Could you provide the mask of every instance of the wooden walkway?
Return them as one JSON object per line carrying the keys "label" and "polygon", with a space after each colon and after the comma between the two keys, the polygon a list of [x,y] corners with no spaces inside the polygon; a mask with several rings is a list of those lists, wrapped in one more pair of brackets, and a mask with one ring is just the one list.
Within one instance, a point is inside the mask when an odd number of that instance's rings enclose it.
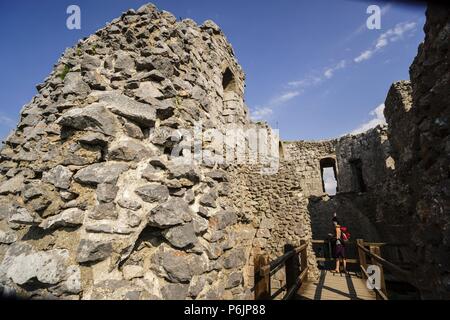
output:
{"label": "wooden walkway", "polygon": [[[360,270],[359,277],[356,273],[346,274],[336,274],[322,269],[319,281],[308,279],[308,273],[309,269],[307,252],[308,242],[302,239],[298,248],[288,244],[284,246],[285,254],[271,261],[266,253],[256,249],[254,255],[254,286],[255,300],[276,300],[284,292],[283,300],[297,299],[302,300],[388,300],[389,298],[385,281],[384,268],[388,269],[395,277],[415,287],[415,283],[410,271],[405,270],[381,257],[380,247],[387,245],[386,243],[380,243],[366,242],[362,239],[356,239],[357,259],[347,259],[347,263],[358,264],[356,269]],[[283,290],[271,291],[271,277],[283,268],[285,272],[285,280],[281,281]],[[373,291],[368,289],[366,285],[366,279],[371,279],[375,272],[373,267],[377,267],[379,276],[377,284]],[[328,244],[328,240],[311,240],[311,244]],[[335,259],[314,257],[319,261],[332,261]]]}
{"label": "wooden walkway", "polygon": [[375,292],[368,289],[366,285],[366,281],[354,274],[334,274],[326,270],[322,270],[318,281],[312,281],[310,280],[303,284],[297,294],[297,299],[302,300],[376,300],[376,296]]}

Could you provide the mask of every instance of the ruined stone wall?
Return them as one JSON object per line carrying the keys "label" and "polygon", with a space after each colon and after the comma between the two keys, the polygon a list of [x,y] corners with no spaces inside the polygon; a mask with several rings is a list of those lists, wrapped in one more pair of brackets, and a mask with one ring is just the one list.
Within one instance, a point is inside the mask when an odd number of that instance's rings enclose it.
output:
{"label": "ruined stone wall", "polygon": [[[450,73],[449,44],[448,39],[450,32],[450,10],[447,6],[429,5],[426,15],[427,19],[424,29],[426,36],[410,69],[410,81],[404,81],[393,84],[386,100],[385,115],[389,125],[389,138],[392,142],[394,156],[396,163],[396,183],[403,188],[395,191],[391,188],[391,201],[386,204],[386,208],[395,208],[398,213],[396,217],[404,218],[397,222],[404,228],[405,232],[392,234],[398,240],[406,240],[410,244],[409,259],[413,266],[414,277],[420,289],[423,298],[450,298],[450,179],[449,175],[450,159],[449,136],[450,98],[449,87]],[[392,218],[386,215],[384,219],[387,225],[392,224]]]}
{"label": "ruined stone wall", "polygon": [[225,124],[248,123],[247,109],[243,101],[244,76],[222,31],[210,20],[199,26],[192,20],[177,21],[171,13],[158,11],[152,4],[135,11],[130,10],[73,48],[67,49],[48,78],[37,87],[39,93],[22,109],[20,122],[0,152],[0,285],[5,291],[28,297],[53,297],[75,299],[236,299],[249,297],[248,284],[244,283],[242,270],[250,254],[252,236],[245,221],[239,218],[228,196],[229,185],[227,175],[213,160],[198,164],[179,163],[168,158],[171,151],[178,147],[181,155],[190,156],[191,146],[184,147],[185,137],[173,134],[173,129],[191,128],[200,120],[204,127],[222,129]]}
{"label": "ruined stone wall", "polygon": [[337,171],[338,190],[342,193],[349,192],[361,192],[354,166],[352,162],[361,160],[361,170],[363,182],[368,191],[376,190],[378,185],[383,182],[394,168],[394,162],[390,154],[390,145],[387,136],[387,128],[379,126],[362,134],[345,136],[337,140],[336,145],[336,154],[338,170]]}
{"label": "ruined stone wall", "polygon": [[287,164],[295,166],[297,169],[295,178],[298,179],[302,187],[305,198],[314,195],[318,196],[324,194],[324,191],[322,181],[322,174],[320,164],[320,160],[327,158],[331,158],[336,160],[335,143],[334,141],[311,142],[305,141],[299,141],[295,142],[283,142],[284,158],[283,164]]}
{"label": "ruined stone wall", "polygon": [[[320,167],[320,159],[332,155],[334,149],[332,142],[300,142],[284,142],[280,148],[282,152],[278,171],[274,174],[268,175],[261,174],[261,166],[255,165],[245,165],[235,166],[229,169],[233,186],[233,201],[239,213],[243,215],[243,219],[249,222],[253,226],[254,234],[252,241],[252,250],[248,265],[246,277],[251,284],[253,280],[253,254],[256,252],[269,254],[270,259],[275,259],[284,253],[285,245],[299,246],[301,240],[312,240],[311,223],[308,210],[309,198],[312,194],[322,195],[323,191]],[[318,276],[317,265],[311,244],[308,249],[308,263],[311,271],[309,275],[312,279]],[[272,293],[274,293],[285,285],[285,276],[283,268],[272,279]]]}
{"label": "ruined stone wall", "polygon": [[[303,190],[300,184],[300,179],[295,166],[283,164],[276,175],[261,175],[259,167],[249,166],[240,166],[234,169],[233,177],[234,185],[234,200],[239,212],[243,212],[251,221],[254,231],[252,241],[252,250],[248,265],[248,283],[253,283],[253,262],[255,253],[267,253],[272,260],[284,254],[284,246],[288,244],[298,246],[301,240],[311,239],[311,224],[307,210],[307,199],[302,195]],[[284,270],[280,270],[272,279],[272,288],[274,292],[285,284]],[[316,276],[316,263],[310,247],[309,249],[309,262],[312,277]]]}

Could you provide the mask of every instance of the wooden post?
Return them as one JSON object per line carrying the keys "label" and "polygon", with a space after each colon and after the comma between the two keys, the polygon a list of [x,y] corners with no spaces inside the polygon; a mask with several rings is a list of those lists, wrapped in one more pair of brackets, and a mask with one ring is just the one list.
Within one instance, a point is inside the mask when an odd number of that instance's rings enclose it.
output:
{"label": "wooden post", "polygon": [[[367,268],[366,255],[364,251],[360,249],[358,245],[364,246],[364,240],[362,239],[357,239],[357,245],[359,260],[360,266],[366,270],[367,270]],[[363,277],[365,276],[364,272],[362,272]]]}
{"label": "wooden post", "polygon": [[270,277],[270,268],[262,268],[269,264],[269,259],[267,255],[263,254],[255,254],[254,262],[255,296],[255,300],[269,300],[271,296]]}
{"label": "wooden post", "polygon": [[[298,255],[292,255],[292,256],[288,258],[285,262],[285,274],[286,288],[288,292],[296,283],[296,281],[299,275],[299,270]],[[284,253],[286,254],[295,250],[295,247],[287,243],[284,247]]]}
{"label": "wooden post", "polygon": [[[300,255],[300,259],[301,267],[300,269],[302,273],[308,267],[307,252],[308,247],[305,247],[305,249],[301,251]],[[303,245],[307,243],[305,240],[301,240],[301,245]],[[308,275],[306,275],[304,279],[305,283],[307,281],[308,277]]]}
{"label": "wooden post", "polygon": [[331,239],[328,239],[327,243],[329,256],[328,255],[329,260],[327,261],[330,263],[326,264],[326,268],[333,268],[332,264],[332,260],[334,256],[333,255],[333,251],[332,246]]}
{"label": "wooden post", "polygon": [[[373,258],[372,257],[371,262],[373,265],[377,265],[380,269],[380,284],[381,288],[380,289],[383,293],[383,294],[387,296],[387,293],[385,281],[383,268],[382,264],[377,261],[377,260]],[[370,252],[381,257],[381,251],[379,246],[370,246]],[[381,299],[382,298],[377,295],[377,299]]]}

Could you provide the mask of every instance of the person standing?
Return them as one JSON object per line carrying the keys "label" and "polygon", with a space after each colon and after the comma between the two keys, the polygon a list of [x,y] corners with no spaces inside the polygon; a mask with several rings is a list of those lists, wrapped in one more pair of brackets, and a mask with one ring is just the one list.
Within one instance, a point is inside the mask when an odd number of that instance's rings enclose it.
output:
{"label": "person standing", "polygon": [[336,267],[334,271],[333,269],[333,272],[338,273],[340,273],[340,262],[342,259],[342,261],[343,266],[345,274],[347,272],[346,265],[345,249],[345,245],[342,234],[341,226],[337,223],[335,225],[335,240],[336,238],[335,247],[335,251]]}

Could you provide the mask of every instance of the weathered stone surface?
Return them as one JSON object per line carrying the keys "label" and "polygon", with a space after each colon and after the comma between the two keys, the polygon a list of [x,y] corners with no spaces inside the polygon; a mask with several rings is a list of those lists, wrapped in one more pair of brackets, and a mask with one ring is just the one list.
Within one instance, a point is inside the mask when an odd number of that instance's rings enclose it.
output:
{"label": "weathered stone surface", "polygon": [[15,283],[19,285],[24,285],[35,279],[43,285],[54,285],[62,281],[66,276],[66,263],[69,254],[67,250],[34,251],[30,246],[22,244],[13,244],[7,251],[5,257],[0,266],[0,271],[5,273],[6,277],[10,279]]}
{"label": "weathered stone surface", "polygon": [[187,254],[182,251],[177,251],[169,249],[165,249],[157,252],[152,258],[152,260],[155,264],[155,266],[160,266],[166,274],[166,277],[168,281],[179,283],[185,283],[190,281],[194,275],[199,275],[203,273],[207,270],[207,261],[203,257],[193,254]]}
{"label": "weathered stone surface", "polygon": [[135,193],[141,197],[143,201],[151,203],[156,202],[163,202],[167,200],[169,196],[169,191],[167,187],[162,185],[157,184],[153,184],[151,185],[147,185],[140,187],[139,188],[135,190]]}
{"label": "weathered stone surface", "polygon": [[71,208],[73,209],[68,209],[59,214],[60,215],[53,216],[43,221],[39,226],[44,229],[47,229],[61,227],[74,227],[79,226],[83,224],[84,216],[84,211],[77,208]]}
{"label": "weathered stone surface", "polygon": [[203,237],[205,239],[211,243],[213,243],[217,242],[221,240],[225,237],[225,232],[223,231],[219,231],[208,229],[207,233],[204,234]]}
{"label": "weathered stone surface", "polygon": [[244,265],[246,259],[244,250],[241,248],[238,248],[231,250],[225,254],[222,258],[222,262],[225,269],[230,269],[238,267]]}
{"label": "weathered stone surface", "polygon": [[163,298],[167,300],[185,300],[188,295],[189,285],[187,284],[173,283],[169,283],[164,286],[163,285],[162,292]]}
{"label": "weathered stone surface", "polygon": [[152,99],[159,99],[164,97],[164,96],[158,88],[158,86],[153,82],[143,82],[139,85],[139,89],[135,90],[135,94],[138,99],[145,102],[150,103],[152,103]]}
{"label": "weathered stone surface", "polygon": [[16,242],[18,238],[16,233],[12,231],[7,232],[0,230],[0,244],[10,244]]}
{"label": "weathered stone surface", "polygon": [[96,132],[89,132],[78,139],[79,142],[89,145],[96,146],[101,145],[99,146],[107,145],[109,141],[108,137],[103,134]]}
{"label": "weathered stone surface", "polygon": [[231,225],[235,224],[237,221],[237,216],[234,212],[228,211],[221,211],[216,214],[210,220],[210,224],[219,230],[222,230]]}
{"label": "weathered stone surface", "polygon": [[66,94],[86,95],[89,94],[90,90],[89,86],[84,82],[80,73],[78,72],[70,72],[65,76],[64,83],[63,93]]}
{"label": "weathered stone surface", "polygon": [[101,66],[102,62],[98,57],[87,54],[85,54],[81,63],[81,69],[84,70],[90,70],[98,68]]}
{"label": "weathered stone surface", "polygon": [[60,118],[57,121],[58,124],[64,127],[72,128],[76,130],[85,131],[92,131],[101,133],[106,135],[113,136],[117,129],[116,119],[106,109],[103,104],[96,103],[87,107],[81,108],[75,108],[68,111]]}
{"label": "weathered stone surface", "polygon": [[25,185],[23,189],[21,194],[25,201],[26,202],[28,202],[43,195],[46,192],[43,190],[43,184],[41,183],[32,183]]}
{"label": "weathered stone surface", "polygon": [[206,176],[218,181],[223,182],[223,181],[227,181],[227,176],[225,171],[218,169],[214,170],[213,170],[207,173]]}
{"label": "weathered stone surface", "polygon": [[141,204],[136,201],[129,199],[123,198],[118,200],[118,205],[123,208],[133,210],[131,211],[136,211],[138,210],[142,207]]}
{"label": "weathered stone surface", "polygon": [[9,217],[14,213],[15,209],[13,203],[6,201],[2,200],[4,201],[0,201],[0,220],[9,220]]}
{"label": "weathered stone surface", "polygon": [[123,267],[123,271],[124,277],[126,280],[131,280],[136,278],[140,278],[144,277],[144,271],[143,267],[136,265],[127,265]]}
{"label": "weathered stone surface", "polygon": [[28,211],[26,208],[18,208],[10,215],[9,222],[12,223],[23,225],[38,225],[42,220],[36,213]]}
{"label": "weathered stone surface", "polygon": [[125,225],[118,224],[114,224],[109,222],[102,222],[98,223],[95,223],[86,225],[86,232],[97,233],[113,234],[124,235],[128,235],[134,232],[133,231],[132,229]]}
{"label": "weathered stone surface", "polygon": [[186,222],[191,222],[193,213],[192,211],[184,200],[178,198],[174,198],[163,204],[158,206],[151,211],[148,216],[148,220],[149,224],[156,227],[165,228],[185,223]]}
{"label": "weathered stone surface", "polygon": [[201,197],[200,200],[200,204],[207,207],[216,208],[217,206],[216,201],[217,197],[217,193],[213,192],[209,192]]}
{"label": "weathered stone surface", "polygon": [[125,161],[139,161],[150,156],[151,156],[151,152],[144,144],[131,140],[121,141],[119,143],[111,145],[111,146],[108,152],[108,160]]}
{"label": "weathered stone surface", "polygon": [[5,194],[14,194],[18,193],[22,189],[25,178],[21,175],[19,175],[5,181],[0,184],[0,195]]}
{"label": "weathered stone surface", "polygon": [[100,204],[96,206],[96,207],[89,211],[88,216],[90,219],[97,220],[116,220],[118,217],[118,213],[116,209],[116,207],[114,203],[100,203]]}
{"label": "weathered stone surface", "polygon": [[77,262],[79,263],[96,262],[101,261],[105,259],[111,255],[112,251],[112,246],[111,242],[104,242],[82,239],[78,247],[77,252]]}
{"label": "weathered stone surface", "polygon": [[238,286],[242,283],[243,279],[243,274],[240,272],[232,272],[228,277],[227,286],[226,284],[226,289],[234,288]]}
{"label": "weathered stone surface", "polygon": [[208,220],[204,218],[197,215],[195,215],[193,219],[193,226],[196,234],[200,234],[208,230],[209,224]]}
{"label": "weathered stone surface", "polygon": [[178,137],[177,132],[172,129],[174,128],[160,126],[162,127],[155,128],[152,132],[151,137],[151,142],[156,145],[168,147],[172,147],[177,143]]}
{"label": "weathered stone surface", "polygon": [[76,193],[68,191],[63,190],[59,193],[61,198],[65,201],[70,201],[76,199],[79,195]]}
{"label": "weathered stone surface", "polygon": [[161,56],[154,56],[152,59],[152,63],[155,69],[156,69],[162,73],[166,78],[170,78],[174,73],[174,69],[173,62],[168,58]]}
{"label": "weathered stone surface", "polygon": [[66,271],[67,277],[67,278],[63,283],[60,289],[63,293],[74,294],[79,294],[82,290],[81,277],[81,273],[80,268],[76,265],[72,266],[69,266]]}
{"label": "weathered stone surface", "polygon": [[197,239],[193,223],[188,223],[183,225],[174,227],[164,231],[163,234],[166,239],[170,242],[170,244],[177,248],[181,249],[191,245],[194,245],[197,241]]}
{"label": "weathered stone surface", "polygon": [[127,73],[131,73],[135,66],[135,62],[132,56],[127,52],[120,50],[119,51],[115,53],[115,58],[116,58],[114,66],[116,71],[123,71]]}
{"label": "weathered stone surface", "polygon": [[100,92],[95,94],[100,100],[102,102],[106,103],[108,109],[114,113],[139,123],[142,125],[149,127],[153,127],[156,120],[156,109],[150,105],[141,103],[126,96],[113,92]]}
{"label": "weathered stone surface", "polygon": [[162,182],[164,179],[164,175],[165,175],[164,171],[156,169],[155,167],[150,164],[149,164],[142,174],[142,178],[143,178],[150,182]]}
{"label": "weathered stone surface", "polygon": [[109,184],[115,184],[120,174],[128,169],[128,165],[121,163],[114,163],[110,162],[108,163],[102,163],[94,164],[78,171],[75,175],[74,178],[77,182],[85,184],[95,185],[108,183]]}
{"label": "weathered stone surface", "polygon": [[46,182],[50,183],[56,187],[62,189],[69,189],[70,187],[71,177],[72,179],[73,173],[69,169],[63,166],[60,165],[43,174],[43,181]]}
{"label": "weathered stone surface", "polygon": [[136,124],[123,118],[124,120],[123,126],[126,133],[129,137],[137,139],[142,140],[146,137],[145,136],[142,129]]}
{"label": "weathered stone surface", "polygon": [[119,189],[117,186],[111,184],[105,183],[103,184],[98,184],[96,192],[97,200],[102,203],[109,203],[113,201],[115,199]]}
{"label": "weathered stone surface", "polygon": [[207,283],[207,278],[205,275],[202,275],[198,276],[194,276],[191,281],[190,283],[189,290],[189,296],[191,297],[195,297],[199,295],[199,294],[204,288]]}
{"label": "weathered stone surface", "polygon": [[170,178],[175,179],[186,179],[194,183],[198,182],[200,178],[198,171],[193,167],[189,165],[171,165],[167,168],[169,169],[169,174]]}
{"label": "weathered stone surface", "polygon": [[156,109],[158,119],[165,120],[169,119],[170,118],[174,115],[176,107],[172,101],[171,99],[167,99],[160,102],[156,105],[157,111]]}
{"label": "weathered stone surface", "polygon": [[142,218],[138,215],[134,213],[131,211],[128,212],[128,217],[127,222],[129,226],[133,228],[137,227],[141,224],[142,220]]}

